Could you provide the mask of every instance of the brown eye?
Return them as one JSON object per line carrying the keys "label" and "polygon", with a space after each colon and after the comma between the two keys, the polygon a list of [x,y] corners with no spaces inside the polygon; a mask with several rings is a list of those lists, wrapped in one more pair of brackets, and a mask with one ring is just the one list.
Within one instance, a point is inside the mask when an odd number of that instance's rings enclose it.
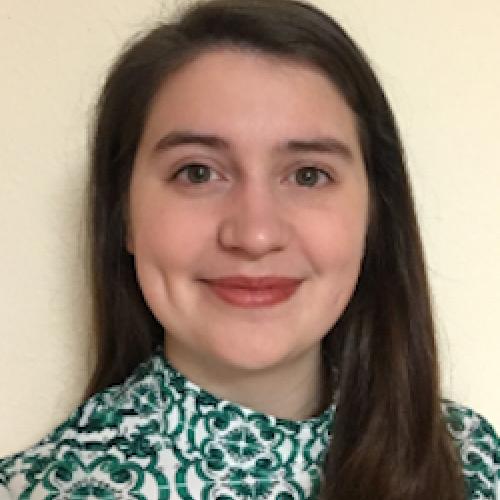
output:
{"label": "brown eye", "polygon": [[204,183],[210,180],[211,176],[211,168],[201,163],[190,163],[185,165],[174,174],[173,179],[177,179],[181,174],[187,174],[187,178],[188,182],[195,184],[199,184]]}
{"label": "brown eye", "polygon": [[302,186],[309,187],[314,187],[319,181],[322,176],[327,178],[327,182],[332,181],[332,177],[326,172],[315,167],[304,167],[296,170],[296,179],[298,184]]}

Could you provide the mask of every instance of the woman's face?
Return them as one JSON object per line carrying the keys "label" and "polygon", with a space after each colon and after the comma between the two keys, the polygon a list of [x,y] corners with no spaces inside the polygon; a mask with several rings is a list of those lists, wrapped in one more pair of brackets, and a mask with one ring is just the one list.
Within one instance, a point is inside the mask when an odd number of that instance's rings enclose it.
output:
{"label": "woman's face", "polygon": [[[340,94],[325,76],[309,66],[249,51],[218,49],[199,56],[167,79],[156,94],[137,152],[130,187],[127,248],[134,255],[138,280],[148,306],[166,330],[167,351],[188,353],[192,360],[208,361],[234,368],[261,370],[302,359],[317,359],[322,338],[341,315],[355,288],[363,255],[368,211],[368,186],[354,115]],[[215,281],[234,276],[288,278],[299,282],[269,282],[266,291],[261,283],[242,283]]]}

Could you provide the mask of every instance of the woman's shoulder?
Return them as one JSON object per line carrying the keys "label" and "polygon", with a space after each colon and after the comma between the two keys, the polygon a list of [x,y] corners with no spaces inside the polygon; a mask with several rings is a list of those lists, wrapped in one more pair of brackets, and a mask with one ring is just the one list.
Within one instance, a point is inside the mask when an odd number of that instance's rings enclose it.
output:
{"label": "woman's shoulder", "polygon": [[12,485],[13,481],[18,484],[14,491],[25,491],[25,487],[30,480],[43,475],[53,464],[57,456],[63,453],[78,455],[85,448],[89,438],[97,433],[102,437],[102,446],[112,438],[116,424],[119,419],[118,408],[114,401],[118,392],[118,387],[113,387],[91,397],[71,414],[68,419],[59,425],[42,439],[28,449],[0,459],[0,500],[4,498],[7,485]]}
{"label": "woman's shoulder", "polygon": [[482,416],[470,408],[448,400],[443,400],[442,405],[443,412],[450,434],[457,446],[463,466],[463,471],[469,490],[469,498],[473,499],[488,500],[500,499],[500,440],[492,425]]}
{"label": "woman's shoulder", "polygon": [[[104,456],[111,447],[120,447],[120,440],[128,418],[135,418],[138,401],[133,400],[140,397],[140,385],[149,382],[151,366],[151,361],[140,365],[132,375],[121,384],[110,387],[93,395],[82,404],[61,424],[30,448],[7,457],[0,459],[0,500],[7,498],[16,498],[21,491],[26,498],[37,498],[35,490],[41,478],[46,477],[53,471],[55,476],[64,475],[64,469],[71,476],[71,470],[76,468],[87,469],[90,463],[97,462],[99,457]],[[64,477],[52,477],[51,481],[64,481]]]}

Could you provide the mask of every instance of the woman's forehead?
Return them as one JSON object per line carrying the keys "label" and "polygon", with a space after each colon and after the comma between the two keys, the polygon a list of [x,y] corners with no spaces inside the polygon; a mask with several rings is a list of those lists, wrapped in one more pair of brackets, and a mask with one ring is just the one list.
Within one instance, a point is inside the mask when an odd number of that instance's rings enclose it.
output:
{"label": "woman's forehead", "polygon": [[310,137],[334,136],[340,141],[350,143],[352,147],[359,148],[355,116],[334,84],[318,69],[302,62],[247,50],[217,49],[202,54],[178,70],[164,81],[155,95],[145,129],[146,139],[151,139],[175,130],[194,130],[235,139],[251,136],[255,139],[262,138],[272,142]]}

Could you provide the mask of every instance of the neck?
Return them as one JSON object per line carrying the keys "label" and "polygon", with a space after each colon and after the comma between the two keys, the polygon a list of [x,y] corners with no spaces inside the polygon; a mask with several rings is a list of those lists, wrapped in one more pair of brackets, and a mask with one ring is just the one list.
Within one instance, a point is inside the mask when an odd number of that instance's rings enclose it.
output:
{"label": "neck", "polygon": [[167,336],[165,343],[165,355],[171,365],[191,381],[208,392],[218,397],[241,405],[262,413],[280,418],[294,420],[304,420],[320,414],[331,401],[323,396],[329,385],[325,381],[325,372],[321,359],[320,347],[293,360],[262,370],[250,370],[217,363],[205,356],[198,356],[191,351],[188,352]]}

